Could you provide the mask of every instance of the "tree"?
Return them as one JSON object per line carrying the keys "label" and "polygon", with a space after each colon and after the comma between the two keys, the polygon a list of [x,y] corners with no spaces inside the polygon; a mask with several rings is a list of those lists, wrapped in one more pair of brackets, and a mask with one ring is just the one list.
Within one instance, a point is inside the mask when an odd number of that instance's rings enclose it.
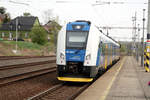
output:
{"label": "tree", "polygon": [[30,37],[31,37],[33,43],[38,43],[36,44],[44,45],[47,41],[47,33],[45,29],[44,28],[35,26],[36,27],[33,27]]}
{"label": "tree", "polygon": [[52,34],[51,38],[51,42],[54,43],[55,47],[57,44],[57,39],[58,33],[60,30],[62,26],[54,20],[52,20],[50,24],[50,28],[51,27],[49,30],[51,35]]}
{"label": "tree", "polygon": [[23,16],[30,16],[32,15],[28,12],[25,12],[24,11]]}
{"label": "tree", "polygon": [[11,20],[10,15],[11,14],[7,13],[3,15],[5,16],[3,22],[4,23],[6,23],[10,21]]}
{"label": "tree", "polygon": [[2,22],[2,23],[6,23],[10,21],[11,19],[10,14],[8,13],[6,13],[6,8],[2,7],[0,7],[0,13],[2,17],[3,15],[2,19],[3,17]]}
{"label": "tree", "polygon": [[6,12],[6,8],[2,7],[0,7],[0,14],[5,14]]}

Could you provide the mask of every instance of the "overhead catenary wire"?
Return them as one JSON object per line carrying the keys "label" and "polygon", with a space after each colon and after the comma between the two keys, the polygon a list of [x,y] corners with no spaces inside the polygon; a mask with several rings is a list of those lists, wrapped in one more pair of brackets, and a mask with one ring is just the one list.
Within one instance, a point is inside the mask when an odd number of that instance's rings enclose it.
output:
{"label": "overhead catenary wire", "polygon": [[19,4],[24,5],[30,6],[29,5],[28,3],[27,3],[14,1],[13,0],[9,0],[10,3],[18,4],[21,5]]}
{"label": "overhead catenary wire", "polygon": [[[91,5],[99,5],[112,4],[148,4],[148,2],[116,2],[108,1],[104,1],[98,0],[100,1],[95,1],[95,3]],[[56,3],[80,3],[78,1],[74,1],[66,0],[57,0]]]}
{"label": "overhead catenary wire", "polygon": [[[127,27],[125,26],[123,27],[123,26],[100,26],[99,28],[102,28],[102,29],[135,29],[134,27]],[[143,27],[139,27],[139,29],[143,29]],[[144,28],[146,30],[147,28]],[[136,28],[137,29],[137,28]]]}

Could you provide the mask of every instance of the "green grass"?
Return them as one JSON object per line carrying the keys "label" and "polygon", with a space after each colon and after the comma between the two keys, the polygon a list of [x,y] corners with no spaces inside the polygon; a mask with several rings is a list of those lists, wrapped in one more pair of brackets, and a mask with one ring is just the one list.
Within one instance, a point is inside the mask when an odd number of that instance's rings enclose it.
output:
{"label": "green grass", "polygon": [[[42,46],[31,42],[19,41],[17,43],[19,49],[28,49],[35,50],[39,50],[45,46]],[[14,45],[15,46],[16,45],[16,41],[0,41],[1,42],[4,44],[13,46]]]}
{"label": "green grass", "polygon": [[17,54],[13,53],[12,50],[15,50],[16,41],[0,41],[0,47],[1,47],[0,49],[3,49],[0,51],[0,55],[4,55],[11,56],[9,55],[13,56],[15,55],[19,56],[17,55],[23,56],[28,55],[32,56],[33,54],[34,56],[36,55],[40,56],[38,55],[46,55],[53,54],[55,51],[55,47],[53,43],[52,42],[48,42],[44,45],[39,45],[35,43],[30,42],[20,41],[17,42],[19,53]]}

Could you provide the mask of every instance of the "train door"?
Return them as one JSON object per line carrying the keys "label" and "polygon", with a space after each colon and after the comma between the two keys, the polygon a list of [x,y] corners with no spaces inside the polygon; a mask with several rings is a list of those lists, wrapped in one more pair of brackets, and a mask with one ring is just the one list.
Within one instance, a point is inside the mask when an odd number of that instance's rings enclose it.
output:
{"label": "train door", "polygon": [[101,66],[102,65],[101,61],[103,60],[102,52],[102,48],[103,42],[102,44],[101,38],[98,46],[98,49],[97,60],[96,64],[97,66]]}
{"label": "train door", "polygon": [[108,57],[108,46],[107,42],[104,46],[105,50],[104,48],[104,58],[105,58],[104,62],[104,66],[105,70],[107,69]]}

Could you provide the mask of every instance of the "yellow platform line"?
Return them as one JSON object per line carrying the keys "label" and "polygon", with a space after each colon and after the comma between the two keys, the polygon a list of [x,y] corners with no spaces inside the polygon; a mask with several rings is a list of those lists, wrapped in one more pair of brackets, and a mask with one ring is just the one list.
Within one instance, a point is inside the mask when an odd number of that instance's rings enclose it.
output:
{"label": "yellow platform line", "polygon": [[109,92],[111,87],[112,87],[113,82],[115,81],[116,77],[120,71],[124,63],[125,59],[125,57],[120,65],[119,69],[117,71],[113,77],[107,88],[104,92],[104,94],[105,95],[101,96],[100,100],[105,100]]}

